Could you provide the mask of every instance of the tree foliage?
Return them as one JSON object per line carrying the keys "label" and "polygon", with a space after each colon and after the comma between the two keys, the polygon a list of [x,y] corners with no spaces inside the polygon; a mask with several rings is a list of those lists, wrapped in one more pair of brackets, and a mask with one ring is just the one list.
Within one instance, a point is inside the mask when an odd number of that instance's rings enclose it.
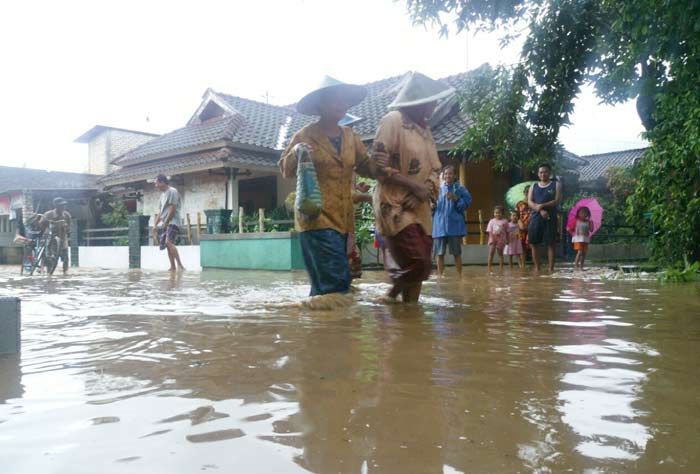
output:
{"label": "tree foliage", "polygon": [[465,102],[465,108],[476,121],[475,130],[467,134],[463,144],[475,156],[491,156],[503,167],[519,162],[526,163],[534,156],[554,156],[560,127],[568,124],[573,100],[586,81],[594,83],[598,97],[609,105],[636,98],[637,110],[651,145],[640,165],[638,185],[628,199],[628,216],[640,223],[649,217],[657,230],[652,243],[655,256],[667,264],[700,259],[700,89],[696,86],[700,71],[700,1],[677,0],[406,0],[409,13],[417,23],[438,25],[444,35],[453,24],[458,29],[505,30],[504,41],[508,41],[520,31],[527,31],[520,62],[509,71],[495,69],[495,86],[503,86],[499,91],[489,90],[489,100],[478,104]]}
{"label": "tree foliage", "polygon": [[472,124],[468,129],[458,146],[454,149],[454,153],[467,156],[471,160],[478,161],[484,159],[491,159],[499,170],[507,170],[516,167],[526,167],[538,159],[531,154],[531,149],[534,135],[526,124],[526,117],[522,111],[525,99],[522,87],[517,86],[519,80],[525,80],[520,71],[500,66],[495,68],[485,64],[468,74],[460,99],[462,108],[472,120]]}
{"label": "tree foliage", "polygon": [[126,227],[128,224],[128,211],[125,204],[119,200],[111,203],[111,211],[102,215],[101,218],[102,223],[106,225],[114,228],[119,227]]}

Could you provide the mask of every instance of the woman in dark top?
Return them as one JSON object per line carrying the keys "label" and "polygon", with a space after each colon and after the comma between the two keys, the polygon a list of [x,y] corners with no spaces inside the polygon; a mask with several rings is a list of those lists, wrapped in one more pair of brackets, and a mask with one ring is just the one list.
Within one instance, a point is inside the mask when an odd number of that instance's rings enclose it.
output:
{"label": "woman in dark top", "polygon": [[547,246],[548,266],[550,273],[554,270],[555,247],[557,235],[557,220],[556,209],[561,200],[561,190],[559,182],[551,180],[551,166],[547,164],[541,164],[538,169],[539,182],[531,186],[528,195],[528,204],[531,210],[531,215],[528,227],[528,240],[532,250],[532,256],[536,271],[540,271],[539,246],[542,242]]}

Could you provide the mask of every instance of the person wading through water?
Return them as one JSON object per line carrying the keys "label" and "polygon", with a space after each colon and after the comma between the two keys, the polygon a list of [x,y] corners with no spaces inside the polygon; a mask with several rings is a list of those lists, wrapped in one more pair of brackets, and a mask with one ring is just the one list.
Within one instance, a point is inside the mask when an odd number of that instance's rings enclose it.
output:
{"label": "person wading through water", "polygon": [[160,199],[160,209],[155,221],[154,227],[158,228],[159,224],[162,226],[161,233],[159,240],[161,250],[167,249],[170,265],[169,271],[185,270],[180,258],[178,250],[176,246],[177,238],[182,222],[180,214],[181,200],[178,190],[169,185],[169,180],[165,175],[159,174],[155,180],[155,187],[162,193]]}
{"label": "person wading through water", "polygon": [[60,258],[62,262],[62,268],[63,274],[67,274],[69,263],[69,242],[68,242],[71,218],[70,214],[66,209],[67,201],[61,197],[56,197],[53,201],[54,209],[44,213],[39,223],[42,231],[45,231],[52,224],[57,227],[53,230],[59,237],[61,241],[61,248],[58,249]]}
{"label": "person wading through water", "polygon": [[438,196],[441,165],[433,138],[428,123],[439,101],[454,94],[454,88],[415,72],[407,76],[403,86],[390,106],[391,111],[380,122],[373,144],[373,156],[379,169],[388,161],[388,172],[378,178],[373,201],[378,230],[384,238],[387,249],[385,267],[392,281],[392,287],[383,300],[388,303],[395,302],[400,294],[404,303],[418,302],[422,287],[422,282],[429,277],[432,266],[432,227],[431,204]]}
{"label": "person wading through water", "polygon": [[364,87],[342,83],[327,76],[319,86],[300,100],[296,106],[297,111],[306,115],[320,116],[319,120],[304,127],[295,134],[282,154],[278,164],[283,176],[288,179],[296,176],[298,147],[305,147],[310,153],[316,172],[322,200],[322,208],[319,215],[312,218],[306,217],[295,209],[295,227],[298,232],[305,266],[311,283],[310,298],[304,304],[315,309],[349,303],[349,297],[338,297],[349,292],[351,279],[347,253],[348,234],[354,230],[354,214],[353,193],[355,173],[362,176],[374,177],[373,166],[366,149],[360,138],[351,128],[339,125],[349,108],[360,103],[368,93]]}

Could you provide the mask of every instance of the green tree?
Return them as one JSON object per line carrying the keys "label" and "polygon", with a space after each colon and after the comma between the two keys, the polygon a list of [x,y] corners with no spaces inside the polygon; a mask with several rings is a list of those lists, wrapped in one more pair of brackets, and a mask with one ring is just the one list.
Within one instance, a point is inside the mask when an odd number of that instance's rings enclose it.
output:
{"label": "green tree", "polygon": [[102,223],[110,227],[116,228],[117,227],[126,227],[128,224],[128,211],[125,205],[122,201],[117,201],[112,204],[112,208],[111,212],[102,215],[101,218]]}
{"label": "green tree", "polygon": [[[508,42],[520,31],[527,31],[519,63],[510,73],[509,92],[492,95],[510,106],[490,106],[495,110],[508,111],[498,119],[497,130],[479,123],[472,137],[465,137],[465,145],[475,146],[472,153],[502,156],[489,137],[504,136],[512,143],[518,143],[524,126],[533,135],[525,156],[554,157],[560,127],[569,123],[573,100],[584,83],[593,82],[599,99],[610,105],[636,98],[637,110],[651,146],[640,164],[638,186],[628,198],[628,216],[641,223],[649,215],[654,228],[659,229],[652,240],[655,257],[669,265],[700,258],[700,89],[696,86],[700,71],[700,1],[678,0],[406,0],[409,13],[416,23],[438,25],[445,35],[451,23],[456,29],[505,30],[504,42]],[[524,94],[520,107],[513,107],[517,93]],[[476,115],[477,123],[484,118]]]}

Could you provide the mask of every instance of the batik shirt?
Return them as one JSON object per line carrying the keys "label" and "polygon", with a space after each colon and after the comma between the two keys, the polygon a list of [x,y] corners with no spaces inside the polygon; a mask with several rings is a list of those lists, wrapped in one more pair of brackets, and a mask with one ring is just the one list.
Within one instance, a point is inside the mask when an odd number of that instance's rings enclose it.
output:
{"label": "batik shirt", "polygon": [[[436,147],[430,130],[417,125],[407,116],[399,111],[392,111],[381,120],[374,141],[375,150],[381,144],[390,157],[390,167],[396,169],[405,176],[417,182],[428,186],[432,200],[436,199],[439,186],[439,174],[441,167]],[[419,224],[427,235],[432,235],[432,221],[430,201],[421,202],[415,209],[407,209],[404,204],[411,191],[405,187],[380,178],[375,190],[373,201],[378,231],[385,236],[394,236],[411,224]]]}
{"label": "batik shirt", "polygon": [[297,143],[308,143],[314,150],[311,155],[317,173],[322,199],[322,209],[318,218],[312,220],[300,219],[298,213],[295,213],[295,229],[300,232],[321,229],[332,229],[344,234],[354,230],[354,206],[352,200],[352,192],[354,185],[354,173],[364,176],[374,177],[374,165],[370,161],[366,148],[359,137],[348,127],[341,126],[342,135],[339,152],[320,128],[317,122],[306,126],[295,134],[282,154],[278,164],[284,178],[296,177],[297,159],[293,149]]}

